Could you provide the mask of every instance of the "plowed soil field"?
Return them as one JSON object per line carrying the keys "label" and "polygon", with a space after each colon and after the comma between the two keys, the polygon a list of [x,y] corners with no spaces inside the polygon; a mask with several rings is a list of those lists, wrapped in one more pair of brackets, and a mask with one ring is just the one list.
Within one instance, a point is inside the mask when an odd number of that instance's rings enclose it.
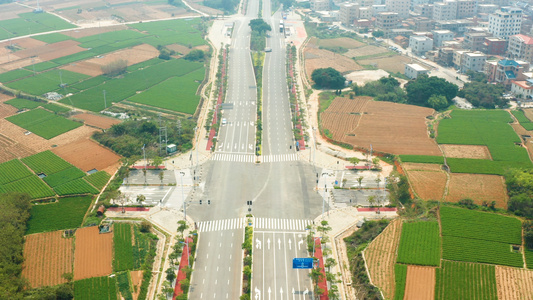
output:
{"label": "plowed soil field", "polygon": [[42,61],[46,61],[77,53],[87,50],[83,48],[78,46],[79,42],[71,40],[67,40],[59,42],[30,48],[16,52],[16,55],[21,58],[26,58],[36,56]]}
{"label": "plowed soil field", "polygon": [[304,51],[305,64],[305,68],[307,76],[311,81],[311,74],[315,69],[331,67],[342,73],[355,71],[364,69],[354,61],[354,60],[343,55],[332,52],[327,50],[321,49],[316,48],[316,45],[308,45]]}
{"label": "plowed soil field", "polygon": [[383,47],[378,47],[370,45],[365,46],[353,49],[351,49],[347,52],[344,55],[351,58],[362,56],[372,55],[376,54],[385,53],[389,51],[385,48]]}
{"label": "plowed soil field", "polygon": [[17,15],[21,13],[30,12],[32,11],[32,9],[28,7],[22,6],[17,3],[10,3],[8,4],[4,4],[2,5],[2,9],[0,11],[0,20],[4,20],[13,19],[18,17]]}
{"label": "plowed soil field", "polygon": [[[336,108],[340,101],[345,111],[339,111],[327,109],[324,113],[335,112],[339,121],[350,115],[360,116],[355,125],[355,120],[349,120],[325,127],[334,135],[342,137],[339,142],[347,143],[359,147],[370,149],[370,144],[375,151],[396,154],[429,155],[442,155],[435,141],[429,138],[426,123],[426,117],[434,113],[433,109],[409,105],[388,102],[368,101],[369,97],[356,97],[355,99],[337,98],[331,103],[330,107]],[[367,103],[362,105],[362,101]]]}
{"label": "plowed soil field", "polygon": [[396,56],[381,58],[376,58],[364,60],[360,60],[357,62],[361,65],[371,65],[375,64],[377,68],[382,69],[386,71],[393,72],[399,72],[403,74],[405,71],[405,64],[411,62],[411,58],[403,56],[398,55]]}
{"label": "plowed soil field", "polygon": [[61,276],[66,273],[72,273],[73,255],[73,238],[62,238],[62,231],[44,233],[28,235],[25,242],[24,249],[24,257],[25,261],[22,276],[28,280],[32,288],[55,285],[68,282]]}
{"label": "plowed soil field", "polygon": [[402,220],[395,218],[379,236],[375,238],[365,251],[365,257],[367,261],[368,268],[373,284],[381,289],[386,299],[392,299],[395,291],[395,272],[396,254],[401,233]]}
{"label": "plowed soil field", "polygon": [[487,159],[491,161],[491,156],[489,151],[486,146],[478,145],[460,145],[442,144],[441,147],[446,157],[457,158]]}
{"label": "plowed soil field", "polygon": [[113,125],[118,124],[122,121],[116,119],[90,114],[82,113],[84,114],[79,114],[74,116],[73,118],[83,120],[85,124],[103,129],[107,129],[111,127]]}
{"label": "plowed soil field", "polygon": [[316,37],[312,37],[309,42],[309,44],[312,44],[324,47],[341,47],[345,48],[350,49],[361,47],[366,45],[366,44],[350,38],[345,37],[329,39],[317,39]]}
{"label": "plowed soil field", "polygon": [[529,300],[533,300],[533,271],[508,267],[498,266],[498,264],[495,268],[498,299],[503,300],[512,300],[516,299]]}
{"label": "plowed soil field", "polygon": [[435,280],[435,267],[429,267],[413,266],[409,265],[407,269],[406,286],[405,290],[404,299],[427,300],[434,300]]}
{"label": "plowed soil field", "polygon": [[143,271],[131,271],[130,273],[132,281],[132,287],[134,292],[132,293],[133,297],[134,300],[137,300],[139,295],[143,276]]}
{"label": "plowed soil field", "polygon": [[156,57],[159,55],[159,51],[153,46],[146,44],[142,44],[129,49],[125,49],[103,55],[99,58],[93,58],[74,63],[61,68],[71,71],[91,76],[97,76],[103,74],[101,67],[118,60],[123,59],[127,61],[127,65],[130,66]]}
{"label": "plowed soil field", "polygon": [[429,164],[407,163],[402,165],[408,176],[411,184],[416,194],[423,200],[441,200],[444,194],[447,178],[446,174],[438,164]]}
{"label": "plowed soil field", "polygon": [[14,107],[10,105],[2,103],[4,102],[14,98],[14,97],[3,94],[0,94],[0,119],[10,116],[16,113],[17,111],[18,110]]}
{"label": "plowed soil field", "polygon": [[100,234],[97,226],[92,227],[87,227],[76,230],[76,243],[74,261],[74,280],[87,279],[85,278],[106,276],[112,273],[113,241],[113,233]]}
{"label": "plowed soil field", "polygon": [[333,140],[342,141],[345,135],[346,134],[355,130],[361,118],[360,114],[352,113],[345,113],[353,110],[358,111],[362,111],[367,104],[373,98],[369,97],[357,97],[356,99],[342,98],[339,97],[334,100],[328,108],[328,109],[321,114],[321,118],[322,128],[327,129],[333,134]]}
{"label": "plowed soil field", "polygon": [[451,173],[450,184],[449,183],[448,193],[445,198],[445,201],[453,202],[457,202],[462,199],[468,198],[473,199],[475,204],[481,205],[486,200],[489,204],[493,201],[496,201],[496,207],[506,209],[508,198],[503,177],[495,175],[469,174],[465,174]]}
{"label": "plowed soil field", "polygon": [[52,149],[53,152],[59,156],[85,172],[94,169],[107,171],[111,175],[113,174],[119,162],[120,156],[114,153],[110,150],[89,139],[81,139],[83,140],[78,140],[69,144]]}

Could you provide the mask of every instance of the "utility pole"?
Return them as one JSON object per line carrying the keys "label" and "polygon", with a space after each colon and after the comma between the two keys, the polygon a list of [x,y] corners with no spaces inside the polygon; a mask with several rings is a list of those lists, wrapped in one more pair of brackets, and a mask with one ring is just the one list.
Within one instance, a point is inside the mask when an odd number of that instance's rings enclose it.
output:
{"label": "utility pole", "polygon": [[105,109],[107,108],[106,94],[106,90],[103,90],[104,101]]}
{"label": "utility pole", "polygon": [[185,174],[184,172],[180,172],[181,191],[183,204],[184,218],[185,222],[187,221],[186,216],[186,205],[183,190],[183,177]]}
{"label": "utility pole", "polygon": [[145,175],[144,173],[145,177],[144,175],[145,179],[145,185],[147,182],[146,180],[147,164],[145,150],[145,144],[144,143],[142,149],[143,151],[144,165]]}

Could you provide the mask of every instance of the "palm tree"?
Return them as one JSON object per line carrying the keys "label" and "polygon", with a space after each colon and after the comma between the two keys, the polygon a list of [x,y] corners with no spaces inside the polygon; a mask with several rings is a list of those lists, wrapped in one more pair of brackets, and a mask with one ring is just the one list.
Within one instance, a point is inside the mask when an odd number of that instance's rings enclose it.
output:
{"label": "palm tree", "polygon": [[185,220],[179,220],[178,222],[178,226],[177,231],[180,232],[181,236],[182,240],[184,236],[184,231],[189,228]]}
{"label": "palm tree", "polygon": [[142,206],[143,205],[143,201],[147,200],[146,199],[146,196],[142,194],[138,194],[136,199],[137,203],[138,203]]}
{"label": "palm tree", "polygon": [[362,187],[362,182],[364,178],[365,177],[361,176],[357,178],[357,180],[359,184],[359,189],[363,188]]}

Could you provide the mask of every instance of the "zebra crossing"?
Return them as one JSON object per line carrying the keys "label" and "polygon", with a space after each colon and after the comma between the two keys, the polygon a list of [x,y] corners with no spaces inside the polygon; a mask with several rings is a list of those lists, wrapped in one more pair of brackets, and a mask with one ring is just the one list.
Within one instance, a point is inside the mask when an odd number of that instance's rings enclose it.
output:
{"label": "zebra crossing", "polygon": [[[290,231],[305,231],[306,227],[312,223],[312,220],[296,219],[288,219],[266,218],[255,218],[253,226],[256,230],[269,231],[267,230]],[[197,222],[196,225],[199,232],[209,232],[231,230],[243,228],[246,226],[247,218],[235,218],[231,219],[227,219]]]}
{"label": "zebra crossing", "polygon": [[245,224],[245,218],[235,218],[229,219],[218,220],[199,222],[197,223],[197,227],[199,232],[208,232],[217,231],[232,230],[236,229],[243,228]]}
{"label": "zebra crossing", "polygon": [[292,231],[305,231],[306,227],[311,224],[312,220],[296,219],[288,219],[266,218],[255,218],[254,227],[255,230],[269,230]]}
{"label": "zebra crossing", "polygon": [[242,154],[222,153],[215,153],[212,158],[212,160],[219,161],[241,162],[245,162],[254,163],[255,161],[255,155],[253,154]]}
{"label": "zebra crossing", "polygon": [[291,153],[293,154],[286,154],[268,155],[262,156],[262,161],[265,162],[280,162],[293,161],[297,161],[298,159],[298,155],[295,153]]}

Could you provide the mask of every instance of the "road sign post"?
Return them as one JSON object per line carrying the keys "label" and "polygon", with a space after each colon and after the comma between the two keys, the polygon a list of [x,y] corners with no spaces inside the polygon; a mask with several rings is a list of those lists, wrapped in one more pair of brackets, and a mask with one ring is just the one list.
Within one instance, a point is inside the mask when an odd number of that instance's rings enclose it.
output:
{"label": "road sign post", "polygon": [[294,258],[293,261],[293,269],[312,269],[313,267],[313,258]]}

